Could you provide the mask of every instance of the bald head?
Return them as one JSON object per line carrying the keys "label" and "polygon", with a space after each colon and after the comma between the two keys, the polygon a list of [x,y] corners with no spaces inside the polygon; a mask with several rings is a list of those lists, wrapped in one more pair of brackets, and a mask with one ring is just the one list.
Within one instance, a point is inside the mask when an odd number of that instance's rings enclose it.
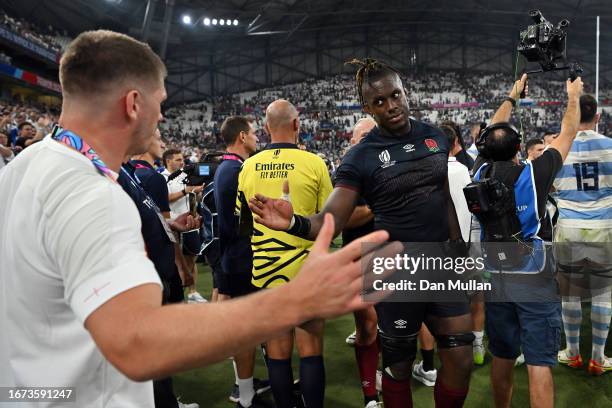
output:
{"label": "bald head", "polygon": [[360,140],[376,126],[376,122],[372,118],[368,116],[369,117],[362,118],[357,121],[353,130],[353,135],[350,141],[351,145],[354,145],[360,142]]}
{"label": "bald head", "polygon": [[[289,101],[282,99],[278,99],[269,105],[266,110],[265,126],[273,139],[278,139],[295,138],[299,129],[298,111]],[[295,139],[291,142],[295,143]]]}

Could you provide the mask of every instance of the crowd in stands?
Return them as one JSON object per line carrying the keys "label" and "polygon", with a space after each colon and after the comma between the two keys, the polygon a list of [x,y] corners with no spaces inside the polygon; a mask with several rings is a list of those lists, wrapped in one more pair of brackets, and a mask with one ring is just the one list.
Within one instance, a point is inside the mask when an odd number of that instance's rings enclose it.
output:
{"label": "crowd in stands", "polygon": [[[269,141],[263,129],[263,119],[267,105],[277,98],[288,98],[301,111],[301,139],[307,149],[323,153],[333,162],[337,161],[348,145],[352,128],[363,115],[355,89],[354,78],[348,75],[340,75],[324,80],[309,80],[298,83],[219,97],[214,100],[170,108],[165,114],[166,120],[162,127],[164,134],[170,143],[190,152],[196,147],[205,151],[222,149],[222,144],[219,135],[219,124],[229,115],[246,115],[255,118],[261,146]],[[470,132],[471,125],[489,120],[506,95],[503,85],[512,81],[511,76],[503,74],[463,76],[455,72],[440,72],[407,77],[409,100],[412,113],[416,118],[433,124],[448,120],[454,121],[462,127],[464,140],[468,146],[472,143]],[[564,106],[565,80],[552,80],[547,77],[534,75],[529,81],[529,92],[518,112],[526,140],[538,136],[549,129],[558,131]],[[600,123],[600,132],[605,133],[612,131],[612,118],[605,108]],[[600,99],[606,106],[611,95],[603,94]]]}
{"label": "crowd in stands", "polygon": [[[214,100],[172,107],[164,112],[165,119],[161,126],[167,145],[181,149],[186,157],[195,161],[204,154],[224,149],[219,128],[224,119],[231,115],[245,115],[254,118],[260,147],[265,146],[270,141],[264,130],[263,120],[267,104],[278,98],[287,97],[300,109],[301,131],[300,138],[304,148],[322,154],[332,166],[337,164],[348,147],[352,129],[356,122],[364,116],[355,91],[353,78],[349,76],[337,76],[327,80],[313,80],[256,91],[224,96]],[[505,94],[500,84],[511,82],[509,78],[501,74],[466,77],[453,73],[434,73],[408,79],[410,105],[415,118],[434,124],[447,120],[455,121],[462,128],[465,145],[469,147],[472,143],[470,131],[472,125],[489,121],[493,113],[495,104],[499,105]],[[565,83],[561,81],[552,81],[534,77],[530,82],[527,103],[516,112],[520,120],[516,125],[522,127],[526,140],[541,136],[547,130],[558,131],[564,106],[562,102]],[[0,132],[5,133],[13,145],[19,136],[18,126],[22,123],[32,123],[35,141],[42,138],[57,120],[58,113],[39,105],[0,101]],[[598,131],[603,134],[612,134],[612,111],[605,107],[610,97],[604,94],[600,99],[604,105]]]}
{"label": "crowd in stands", "polygon": [[51,131],[53,127],[57,122],[59,117],[59,113],[42,105],[32,103],[28,103],[0,101],[0,134],[6,135],[8,141],[17,153],[32,143],[41,139]]}
{"label": "crowd in stands", "polygon": [[0,25],[5,27],[32,42],[48,49],[56,53],[60,53],[62,49],[66,44],[66,40],[68,36],[67,32],[61,32],[50,25],[47,27],[38,26],[29,21],[10,16],[0,7]]}

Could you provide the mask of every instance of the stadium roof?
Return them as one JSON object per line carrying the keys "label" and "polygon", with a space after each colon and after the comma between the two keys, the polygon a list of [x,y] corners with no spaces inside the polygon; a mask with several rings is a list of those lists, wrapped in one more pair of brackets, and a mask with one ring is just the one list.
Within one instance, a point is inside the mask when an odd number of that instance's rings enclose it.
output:
{"label": "stadium roof", "polygon": [[[45,25],[51,24],[73,35],[88,29],[109,28],[142,38],[144,32],[149,43],[159,51],[163,48],[165,16],[170,22],[166,58],[170,74],[169,80],[184,91],[193,87],[192,94],[174,95],[180,100],[196,99],[220,93],[260,88],[267,85],[342,72],[342,61],[349,56],[365,54],[388,60],[403,69],[409,69],[411,65],[423,69],[457,68],[483,70],[507,69],[518,39],[518,32],[532,23],[527,12],[537,7],[554,24],[565,17],[571,21],[568,33],[568,57],[585,63],[588,76],[593,74],[595,42],[595,16],[601,16],[603,28],[612,24],[612,0],[513,1],[491,0],[390,0],[386,1],[326,0],[74,0],[2,0],[1,4],[10,13]],[[612,30],[601,30],[601,65],[604,78],[612,69]],[[204,17],[241,21],[238,26],[204,26]],[[147,9],[152,10],[150,29],[145,28]],[[507,58],[504,66],[490,65],[497,58]],[[188,13],[194,22],[187,26],[180,21]],[[327,69],[325,59],[341,67]],[[171,16],[167,14],[167,4],[174,4]],[[456,63],[444,62],[453,57]],[[459,50],[463,55],[453,56]]]}

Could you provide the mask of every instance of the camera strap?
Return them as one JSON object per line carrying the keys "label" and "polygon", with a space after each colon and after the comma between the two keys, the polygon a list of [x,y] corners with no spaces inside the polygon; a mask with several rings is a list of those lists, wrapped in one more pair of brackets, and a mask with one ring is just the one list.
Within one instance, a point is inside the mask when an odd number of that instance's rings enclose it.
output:
{"label": "camera strap", "polygon": [[117,182],[118,175],[108,168],[108,167],[100,158],[90,145],[87,144],[81,137],[70,131],[62,128],[58,125],[56,125],[52,132],[51,137],[54,140],[77,151],[89,159],[100,174],[107,177],[114,182]]}

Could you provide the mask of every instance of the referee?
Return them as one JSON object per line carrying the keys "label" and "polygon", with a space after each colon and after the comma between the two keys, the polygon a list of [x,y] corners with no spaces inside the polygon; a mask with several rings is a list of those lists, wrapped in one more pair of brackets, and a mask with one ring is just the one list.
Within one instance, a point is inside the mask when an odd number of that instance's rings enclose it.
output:
{"label": "referee", "polygon": [[[277,194],[288,181],[293,193],[291,200],[294,208],[299,214],[310,215],[319,213],[332,189],[329,173],[323,160],[314,154],[298,149],[299,119],[297,110],[289,101],[278,99],[267,107],[265,127],[271,138],[271,144],[263,151],[245,161],[239,176],[238,191],[248,200],[260,192],[268,195]],[[323,408],[325,385],[325,373],[322,355],[323,320],[315,320],[271,340],[267,344],[269,377],[275,401],[279,408],[294,408],[291,356],[295,336],[300,357],[300,385],[305,405],[310,408]],[[292,280],[300,269],[310,250],[313,242],[281,231],[275,231],[256,223],[251,242],[253,255],[252,284],[259,288],[270,288],[280,286]]]}

